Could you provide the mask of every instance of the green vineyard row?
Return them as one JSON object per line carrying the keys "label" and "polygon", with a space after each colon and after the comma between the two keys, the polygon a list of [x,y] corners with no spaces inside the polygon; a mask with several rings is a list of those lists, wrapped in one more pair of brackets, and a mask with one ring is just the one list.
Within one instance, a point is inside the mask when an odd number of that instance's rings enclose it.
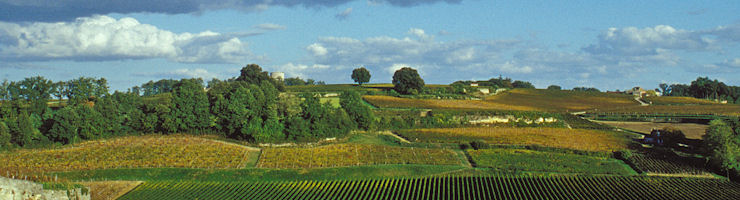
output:
{"label": "green vineyard row", "polygon": [[740,184],[719,179],[697,178],[656,177],[589,176],[577,177],[572,176],[538,177],[437,177],[406,179],[358,180],[348,181],[299,181],[277,182],[194,182],[186,181],[150,182],[144,183],[119,199],[695,199],[740,199]]}

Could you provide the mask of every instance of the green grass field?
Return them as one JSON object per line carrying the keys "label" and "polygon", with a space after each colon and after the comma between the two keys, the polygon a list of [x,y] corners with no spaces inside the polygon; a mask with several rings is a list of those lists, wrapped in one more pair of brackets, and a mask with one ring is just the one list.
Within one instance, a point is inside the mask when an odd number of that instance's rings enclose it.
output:
{"label": "green grass field", "polygon": [[478,167],[484,167],[516,171],[530,171],[553,172],[572,173],[595,174],[632,175],[636,174],[629,166],[625,165],[622,161],[605,157],[591,156],[587,156],[565,153],[545,152],[522,149],[496,149],[466,150]]}

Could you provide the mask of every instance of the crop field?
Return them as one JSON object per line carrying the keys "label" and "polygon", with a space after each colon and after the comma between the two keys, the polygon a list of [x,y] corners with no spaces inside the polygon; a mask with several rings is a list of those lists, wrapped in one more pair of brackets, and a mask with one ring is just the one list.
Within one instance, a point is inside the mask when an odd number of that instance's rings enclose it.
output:
{"label": "crop field", "polygon": [[264,149],[258,162],[257,167],[268,168],[301,168],[334,167],[365,165],[388,164],[425,164],[448,165],[461,165],[461,160],[454,151],[447,149],[415,148],[409,147],[396,147],[380,145],[362,144],[336,144],[310,148],[268,148]]}
{"label": "crop field", "polygon": [[481,149],[477,150],[468,150],[467,152],[472,158],[478,167],[483,167],[514,171],[531,171],[552,172],[573,173],[629,175],[632,170],[627,169],[625,165],[619,160],[596,156],[587,156],[565,153],[545,152],[522,149]]}
{"label": "crop field", "polygon": [[579,129],[553,128],[521,128],[499,127],[468,127],[466,128],[440,128],[403,130],[398,133],[413,142],[446,143],[465,143],[478,140],[483,140],[487,143],[492,144],[523,145],[538,145],[548,147],[571,149],[577,150],[609,152],[627,148],[625,139],[608,132],[595,130]]}
{"label": "crop field", "polygon": [[647,154],[637,153],[632,156],[632,159],[635,163],[636,167],[640,169],[640,170],[649,174],[668,174],[691,175],[701,175],[710,176],[709,172],[697,163],[693,163],[684,158],[680,158],[672,156],[664,156],[652,154]]}
{"label": "crop field", "polygon": [[245,166],[248,159],[259,153],[241,146],[194,136],[183,135],[157,136],[132,136],[106,140],[87,141],[73,146],[59,149],[27,149],[4,153],[0,153],[0,162],[4,163],[0,167],[0,171],[62,171],[119,168],[181,167],[188,168],[237,168]]}
{"label": "crop field", "polygon": [[513,105],[508,105],[489,101],[475,100],[451,100],[445,99],[441,100],[433,99],[417,99],[401,98],[389,96],[371,95],[365,95],[363,99],[374,106],[382,108],[415,108],[438,109],[454,109],[477,110],[510,110],[529,111],[538,110],[532,107]]}
{"label": "crop field", "polygon": [[521,106],[535,108],[539,110],[563,112],[568,112],[617,107],[639,105],[630,95],[587,92],[560,90],[526,89],[514,89],[486,98],[486,101],[513,106]]}
{"label": "crop field", "polygon": [[705,105],[718,104],[720,103],[709,100],[693,98],[694,97],[685,97],[663,96],[649,96],[651,97],[647,97],[643,98],[643,101],[648,102],[652,102],[653,105],[693,105],[691,104],[698,105]]}
{"label": "crop field", "polygon": [[708,125],[692,123],[666,123],[644,122],[635,122],[613,121],[599,121],[597,122],[617,127],[631,130],[646,134],[650,134],[652,129],[661,129],[665,127],[672,127],[682,131],[688,139],[701,139],[707,129]]}
{"label": "crop field", "polygon": [[504,176],[502,177],[432,177],[413,179],[390,179],[335,181],[298,181],[276,182],[197,182],[183,181],[147,182],[120,198],[124,200],[129,199],[694,199],[740,199],[740,184],[719,179],[658,177],[580,176],[533,177],[529,176]]}
{"label": "crop field", "polygon": [[713,104],[711,105],[661,105],[639,106],[616,107],[610,108],[603,108],[593,112],[593,113],[620,114],[680,114],[703,115],[717,115],[740,116],[740,105],[736,104]]}

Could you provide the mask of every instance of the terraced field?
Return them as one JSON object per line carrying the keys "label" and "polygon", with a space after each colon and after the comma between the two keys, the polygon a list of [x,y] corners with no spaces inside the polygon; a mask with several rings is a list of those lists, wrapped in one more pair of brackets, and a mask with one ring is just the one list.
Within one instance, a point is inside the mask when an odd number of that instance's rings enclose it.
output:
{"label": "terraced field", "polygon": [[114,168],[149,168],[158,167],[209,168],[238,168],[246,166],[250,162],[255,162],[259,152],[242,146],[189,135],[181,135],[159,136],[152,135],[148,136],[134,136],[105,140],[88,141],[69,147],[58,149],[45,149],[41,150],[29,149],[20,150],[12,152],[0,153],[0,160],[3,164],[0,168],[0,172],[32,171],[41,172],[101,169]]}
{"label": "terraced field", "polygon": [[498,149],[491,149],[469,150],[467,152],[478,167],[482,167],[513,171],[529,171],[552,172],[571,173],[628,175],[633,172],[626,165],[622,164],[622,161],[601,156],[588,156],[565,153],[546,152],[521,149]]}
{"label": "terraced field", "polygon": [[184,181],[146,182],[119,199],[273,199],[690,199],[694,200],[707,199],[740,199],[740,184],[718,179],[695,178],[650,177],[594,176],[566,176],[544,177],[518,176],[505,176],[501,177],[433,177],[414,179],[391,179],[336,181],[299,181],[277,182],[192,182]]}
{"label": "terraced field", "polygon": [[411,147],[396,147],[379,145],[363,144],[336,144],[310,148],[265,148],[256,167],[269,168],[306,168],[331,167],[388,164],[425,164],[448,165],[462,165],[460,157],[454,151],[447,149],[415,148]]}
{"label": "terraced field", "polygon": [[562,90],[526,89],[513,89],[503,93],[488,97],[484,101],[513,106],[520,106],[534,108],[538,110],[560,112],[571,112],[598,109],[633,106],[639,105],[631,95],[599,93],[593,92],[585,92]]}
{"label": "terraced field", "polygon": [[605,131],[581,129],[553,128],[546,128],[542,127],[534,128],[489,127],[468,127],[466,128],[440,128],[403,130],[398,132],[402,136],[413,142],[448,143],[466,143],[479,140],[482,140],[490,144],[513,145],[538,145],[548,147],[561,148],[588,151],[593,151],[610,152],[627,148],[626,139]]}
{"label": "terraced field", "polygon": [[534,111],[539,109],[525,106],[503,104],[489,101],[475,100],[451,100],[445,99],[441,100],[433,99],[417,99],[401,98],[389,96],[371,95],[365,95],[363,99],[374,106],[382,108],[413,108],[436,109],[454,109],[477,110],[507,110],[530,111]]}

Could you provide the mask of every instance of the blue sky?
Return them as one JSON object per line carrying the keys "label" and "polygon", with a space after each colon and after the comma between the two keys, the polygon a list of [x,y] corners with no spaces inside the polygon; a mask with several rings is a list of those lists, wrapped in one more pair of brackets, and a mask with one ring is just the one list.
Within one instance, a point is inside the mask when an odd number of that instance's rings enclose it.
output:
{"label": "blue sky", "polygon": [[476,0],[267,0],[238,1],[230,0],[167,0],[118,3],[114,1],[80,0],[0,0],[0,35],[0,79],[19,80],[25,77],[40,75],[56,81],[73,79],[82,76],[107,78],[112,90],[123,90],[150,80],[197,77],[222,79],[237,76],[239,68],[255,62],[268,71],[280,71],[291,77],[311,78],[329,83],[350,83],[351,69],[361,66],[368,68],[372,75],[371,82],[390,82],[394,70],[406,66],[418,69],[427,83],[448,84],[456,80],[484,80],[501,75],[534,83],[539,89],[554,84],[569,88],[582,86],[595,87],[605,90],[626,89],[636,86],[655,88],[660,83],[688,83],[699,76],[707,76],[735,86],[740,84],[740,2],[734,1],[498,1]]}

